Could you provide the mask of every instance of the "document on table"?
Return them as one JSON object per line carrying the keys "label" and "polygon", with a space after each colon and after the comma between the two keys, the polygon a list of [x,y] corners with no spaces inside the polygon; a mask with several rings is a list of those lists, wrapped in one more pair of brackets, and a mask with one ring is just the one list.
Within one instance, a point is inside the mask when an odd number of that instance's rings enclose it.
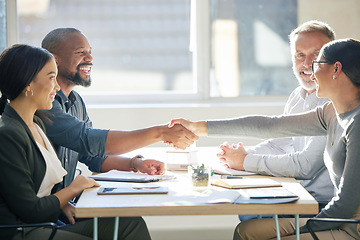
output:
{"label": "document on table", "polygon": [[97,193],[99,195],[110,195],[129,194],[164,194],[168,193],[168,187],[158,186],[134,186],[130,187],[100,187]]}
{"label": "document on table", "polygon": [[258,188],[244,189],[240,190],[240,196],[233,202],[236,204],[244,204],[248,203],[255,204],[273,204],[288,203],[293,202],[299,199],[299,197],[295,194],[287,189],[283,187],[278,187],[274,188]]}
{"label": "document on table", "polygon": [[289,203],[293,202],[299,199],[299,197],[280,198],[248,198],[241,195],[234,201],[234,204],[274,204]]}
{"label": "document on table", "polygon": [[252,175],[256,175],[257,173],[250,172],[246,171],[242,171],[229,168],[224,167],[219,164],[220,165],[217,165],[212,168],[212,172],[217,174],[224,175],[242,176]]}
{"label": "document on table", "polygon": [[296,197],[298,196],[284,187],[269,187],[267,188],[260,188],[262,189],[257,188],[253,188],[243,189],[242,192],[246,194],[249,198],[257,199],[266,198],[287,198]]}
{"label": "document on table", "polygon": [[[216,190],[210,189],[206,191],[194,191],[189,188],[189,191],[178,194],[172,195],[174,194],[168,195],[162,202],[162,199],[159,199],[158,204],[164,206],[179,206],[199,204],[232,204],[240,195],[239,191],[233,190]],[[171,186],[168,191],[171,192]]]}
{"label": "document on table", "polygon": [[98,174],[89,176],[89,177],[99,181],[108,181],[129,182],[157,182],[155,181],[174,179],[175,175],[168,174],[162,175],[150,175],[143,173],[137,173],[125,171],[111,170],[110,171],[103,173]]}
{"label": "document on table", "polygon": [[212,181],[211,184],[213,185],[231,189],[255,188],[274,187],[282,187],[281,183],[269,178],[242,178],[240,179],[217,179]]}
{"label": "document on table", "polygon": [[[224,191],[222,190],[215,190],[213,189],[208,191],[196,193],[189,194],[189,195],[185,193],[180,196],[173,197],[169,196],[167,199],[166,203],[162,202],[161,205],[180,205],[195,204],[193,203],[200,204],[227,204],[225,203],[234,204],[244,204],[248,203],[255,204],[270,204],[285,203],[292,202],[298,200],[298,196],[294,195],[287,197],[278,197],[276,198],[272,197],[266,198],[268,197],[262,198],[252,198],[246,193],[241,190],[228,189]],[[264,189],[256,188],[260,191]],[[267,194],[271,194],[269,191]],[[191,199],[191,201],[188,200]]]}

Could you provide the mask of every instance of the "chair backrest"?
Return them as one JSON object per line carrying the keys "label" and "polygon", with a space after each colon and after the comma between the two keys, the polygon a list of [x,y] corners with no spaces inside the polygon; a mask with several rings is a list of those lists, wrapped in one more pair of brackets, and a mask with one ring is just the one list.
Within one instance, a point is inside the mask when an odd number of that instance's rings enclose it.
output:
{"label": "chair backrest", "polygon": [[[50,235],[48,239],[48,240],[52,240],[54,237],[58,229],[57,224],[50,222],[46,222],[48,223],[44,223],[28,224],[10,225],[0,225],[0,229],[16,228],[17,229],[22,230],[25,228],[31,227],[33,228],[46,227],[50,227],[52,230]],[[24,239],[24,234],[22,234],[22,239]]]}

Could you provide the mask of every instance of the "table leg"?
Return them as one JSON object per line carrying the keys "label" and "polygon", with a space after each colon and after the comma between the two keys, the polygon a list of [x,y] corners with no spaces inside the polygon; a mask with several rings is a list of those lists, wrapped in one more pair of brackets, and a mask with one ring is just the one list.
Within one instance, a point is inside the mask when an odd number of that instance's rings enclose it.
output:
{"label": "table leg", "polygon": [[118,239],[118,231],[119,221],[119,217],[115,217],[115,220],[114,233],[113,239],[116,240]]}
{"label": "table leg", "polygon": [[278,215],[276,214],[277,215],[273,215],[274,220],[275,218],[275,222],[276,230],[277,240],[280,240],[280,233],[279,226]]}
{"label": "table leg", "polygon": [[94,217],[93,224],[94,222],[93,227],[93,239],[96,240],[98,239],[98,218],[96,217]]}
{"label": "table leg", "polygon": [[296,214],[295,217],[295,226],[296,236],[296,240],[300,240],[300,236],[299,225],[299,214]]}

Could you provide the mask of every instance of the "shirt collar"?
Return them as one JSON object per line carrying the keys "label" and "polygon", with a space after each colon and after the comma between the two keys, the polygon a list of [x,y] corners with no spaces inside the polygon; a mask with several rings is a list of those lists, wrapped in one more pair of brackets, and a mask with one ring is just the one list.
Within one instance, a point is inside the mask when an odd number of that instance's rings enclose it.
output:
{"label": "shirt collar", "polygon": [[316,91],[315,91],[309,95],[308,95],[307,91],[303,88],[301,88],[300,93],[301,99],[302,97],[305,101],[306,98],[308,98],[312,99],[317,98],[316,93]]}
{"label": "shirt collar", "polygon": [[56,97],[56,98],[60,100],[66,107],[67,112],[71,106],[75,103],[76,99],[75,95],[72,90],[70,93],[68,98],[67,96],[66,96],[61,89],[57,92]]}

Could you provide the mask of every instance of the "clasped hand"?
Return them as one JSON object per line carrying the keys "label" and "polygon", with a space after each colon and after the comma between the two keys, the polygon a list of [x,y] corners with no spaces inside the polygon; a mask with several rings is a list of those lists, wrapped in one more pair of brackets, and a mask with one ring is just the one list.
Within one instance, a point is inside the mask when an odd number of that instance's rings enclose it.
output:
{"label": "clasped hand", "polygon": [[226,142],[221,145],[220,146],[221,151],[217,155],[217,156],[222,164],[227,167],[230,168],[238,170],[245,170],[243,166],[245,157],[246,157],[247,153],[243,145],[241,142],[237,144],[230,145]]}

